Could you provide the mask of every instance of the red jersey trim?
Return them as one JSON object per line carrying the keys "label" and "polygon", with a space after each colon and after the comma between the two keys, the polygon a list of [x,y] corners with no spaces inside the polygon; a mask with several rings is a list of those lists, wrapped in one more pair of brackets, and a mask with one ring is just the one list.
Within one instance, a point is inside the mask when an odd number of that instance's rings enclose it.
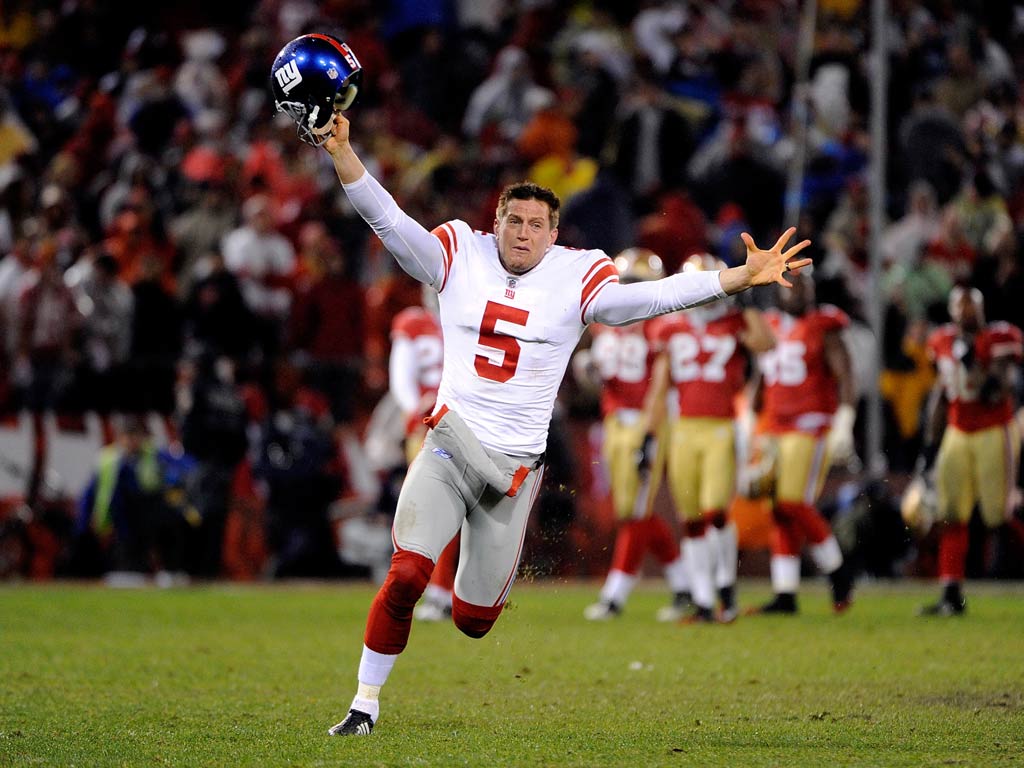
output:
{"label": "red jersey trim", "polygon": [[585,323],[584,316],[589,306],[605,286],[610,283],[616,283],[619,281],[617,271],[614,266],[609,262],[596,271],[584,287],[581,294],[581,322]]}
{"label": "red jersey trim", "polygon": [[448,279],[453,261],[454,253],[458,247],[457,236],[454,229],[449,222],[435,228],[432,232],[440,241],[443,249],[444,273],[441,285],[438,290],[439,293],[443,291]]}

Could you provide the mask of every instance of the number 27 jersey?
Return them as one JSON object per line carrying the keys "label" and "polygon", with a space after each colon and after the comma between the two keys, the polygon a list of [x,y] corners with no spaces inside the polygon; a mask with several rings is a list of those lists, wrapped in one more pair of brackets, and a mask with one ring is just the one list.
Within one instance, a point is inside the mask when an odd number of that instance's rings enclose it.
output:
{"label": "number 27 jersey", "polygon": [[511,455],[540,454],[545,448],[554,401],[572,353],[584,329],[584,312],[605,286],[619,280],[614,265],[603,251],[551,246],[539,264],[522,276],[507,272],[499,261],[496,236],[471,229],[466,223],[455,219],[432,230],[443,246],[444,274],[439,289],[440,316],[444,342],[444,364],[437,402],[457,411],[484,446]]}

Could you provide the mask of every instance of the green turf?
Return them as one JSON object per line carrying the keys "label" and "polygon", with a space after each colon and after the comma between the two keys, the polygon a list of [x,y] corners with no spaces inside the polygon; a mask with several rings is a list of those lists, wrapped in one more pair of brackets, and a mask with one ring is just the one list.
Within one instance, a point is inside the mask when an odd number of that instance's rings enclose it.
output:
{"label": "green turf", "polygon": [[[381,719],[371,738],[329,738],[325,730],[344,714],[353,691],[365,612],[373,590],[367,586],[213,587],[166,591],[116,591],[95,587],[39,586],[0,588],[0,765],[91,766],[649,766],[1024,765],[1024,587],[969,586],[970,614],[962,619],[919,619],[914,606],[934,595],[934,586],[864,587],[851,614],[831,616],[821,588],[808,587],[799,618],[745,618],[731,626],[659,626],[652,617],[663,597],[654,584],[641,586],[623,617],[610,624],[587,624],[580,614],[595,592],[594,584],[517,585],[509,608],[488,638],[472,642],[447,625],[418,625],[383,694]],[[761,584],[744,586],[747,604],[767,593]]]}

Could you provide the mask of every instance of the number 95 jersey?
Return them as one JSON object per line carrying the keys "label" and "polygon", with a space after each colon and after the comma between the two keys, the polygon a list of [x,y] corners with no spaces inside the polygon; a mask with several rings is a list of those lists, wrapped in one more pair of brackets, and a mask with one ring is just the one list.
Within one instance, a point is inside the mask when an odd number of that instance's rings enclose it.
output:
{"label": "number 95 jersey", "polygon": [[799,431],[817,435],[826,431],[838,406],[838,383],[827,362],[824,349],[825,336],[830,332],[839,331],[849,325],[849,317],[841,310],[828,304],[809,310],[799,317],[772,310],[765,315],[778,341],[775,348],[759,356],[758,363],[764,380],[763,408],[769,432]]}
{"label": "number 95 jersey", "polygon": [[543,453],[555,398],[571,355],[585,327],[584,316],[591,303],[609,283],[618,282],[617,271],[608,256],[599,250],[586,251],[553,245],[538,265],[523,275],[509,274],[499,261],[496,235],[471,229],[466,223],[455,219],[432,230],[444,248],[444,275],[439,288],[440,317],[444,341],[444,364],[437,402],[456,410],[485,447],[516,457]]}

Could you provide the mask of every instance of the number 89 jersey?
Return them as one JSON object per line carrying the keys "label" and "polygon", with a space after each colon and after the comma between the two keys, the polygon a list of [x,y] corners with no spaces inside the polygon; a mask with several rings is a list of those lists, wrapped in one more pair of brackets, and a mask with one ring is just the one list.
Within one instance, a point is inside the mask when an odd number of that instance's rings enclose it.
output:
{"label": "number 89 jersey", "polygon": [[670,378],[677,391],[679,416],[697,418],[705,417],[730,419],[734,417],[735,397],[743,388],[746,377],[746,357],[737,335],[746,327],[743,315],[739,310],[731,310],[726,315],[702,324],[694,322],[685,311],[668,316],[659,329],[657,336],[659,348],[663,349],[668,356]]}
{"label": "number 89 jersey", "polygon": [[828,333],[841,330],[849,324],[849,318],[842,310],[830,305],[823,305],[797,317],[777,311],[768,311],[766,317],[777,339],[775,348],[759,356],[758,361],[764,380],[763,410],[769,431],[780,432],[795,430],[819,435],[828,429],[838,405],[838,383],[825,357],[825,338]]}
{"label": "number 89 jersey", "polygon": [[653,362],[656,354],[658,329],[665,321],[661,317],[628,326],[618,327],[596,325],[591,329],[594,336],[591,354],[602,381],[601,404],[602,415],[607,416],[622,409],[642,410],[650,381]]}
{"label": "number 89 jersey", "polygon": [[497,239],[493,234],[472,230],[464,221],[454,220],[432,230],[443,246],[444,274],[439,289],[440,317],[444,341],[444,362],[437,403],[456,410],[484,446],[508,455],[525,456],[544,452],[554,401],[572,353],[585,327],[584,317],[593,300],[609,283],[618,282],[617,272],[610,258],[600,250],[586,251],[553,245],[539,264],[523,275],[507,273],[498,258]]}

